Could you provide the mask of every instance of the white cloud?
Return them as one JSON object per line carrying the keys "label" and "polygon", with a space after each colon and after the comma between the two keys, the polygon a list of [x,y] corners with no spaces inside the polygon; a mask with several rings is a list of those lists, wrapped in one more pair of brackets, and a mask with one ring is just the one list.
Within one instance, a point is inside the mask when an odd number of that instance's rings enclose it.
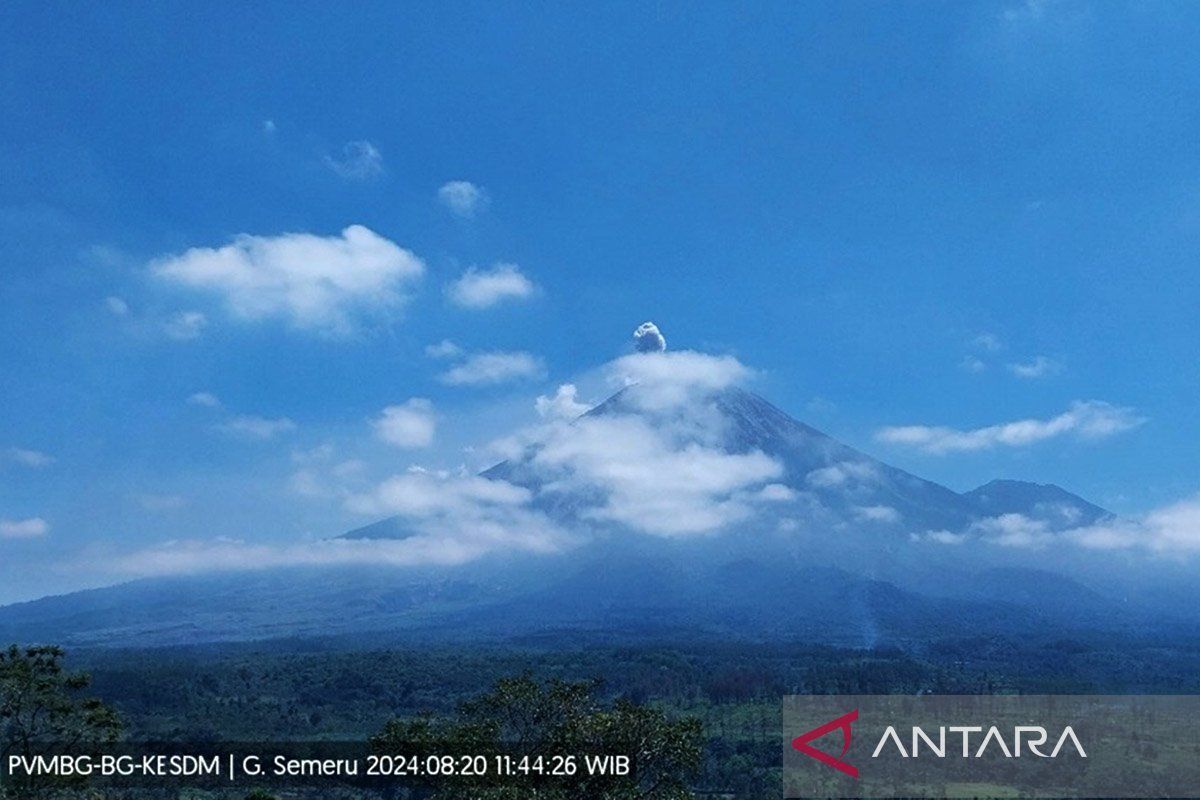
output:
{"label": "white cloud", "polygon": [[221,408],[222,404],[218,397],[211,393],[207,392],[198,392],[189,396],[187,402],[192,405],[210,408]]}
{"label": "white cloud", "polygon": [[958,532],[939,530],[912,535],[914,541],[926,540],[942,544],[961,544],[968,541],[979,541],[1005,547],[1027,549],[1041,549],[1051,544],[1060,534],[1056,534],[1047,521],[1028,517],[1018,513],[1010,513],[986,518],[971,523],[965,530]]}
{"label": "white cloud", "polygon": [[245,571],[288,566],[320,566],[357,564],[407,567],[459,565],[496,551],[510,552],[519,550],[542,554],[555,552],[569,545],[571,541],[554,527],[535,517],[518,513],[503,521],[477,520],[474,524],[450,523],[453,533],[439,531],[437,525],[430,523],[428,533],[418,532],[426,526],[417,524],[415,535],[401,540],[364,540],[336,539],[284,544],[255,544],[233,539],[171,541],[113,559],[110,564],[115,570],[137,576],[192,574],[216,570]]}
{"label": "white cloud", "polygon": [[958,534],[944,530],[930,531],[921,534],[914,533],[910,535],[910,539],[915,542],[924,541],[931,541],[938,544],[949,545],[960,545],[967,541],[968,538],[966,534]]}
{"label": "white cloud", "polygon": [[338,236],[323,237],[305,233],[293,233],[272,237],[241,235],[221,248],[192,248],[179,255],[161,258],[151,265],[155,275],[191,288],[211,291],[222,297],[231,314],[249,321],[282,316],[297,327],[338,334],[353,330],[352,320],[357,312],[398,307],[406,300],[406,288],[424,273],[424,263],[413,254],[363,226],[351,225]]}
{"label": "white cloud", "polygon": [[372,422],[377,438],[396,447],[408,449],[428,447],[433,442],[436,429],[436,418],[433,406],[429,400],[421,398],[412,398],[402,404],[385,407],[380,417]]}
{"label": "white cloud", "polygon": [[1192,554],[1200,552],[1200,495],[1151,511],[1139,519],[1127,520],[1114,519],[1071,531],[1067,535],[1079,545],[1092,549],[1142,549],[1161,554]]}
{"label": "white cloud", "polygon": [[785,485],[776,483],[766,485],[753,496],[757,499],[770,502],[788,502],[796,499],[798,495],[795,491]]}
{"label": "white cloud", "polygon": [[559,386],[553,396],[540,395],[536,398],[535,409],[542,418],[562,420],[572,420],[587,412],[590,407],[586,404],[579,402],[577,398],[577,387],[572,384],[564,384]]}
{"label": "white cloud", "polygon": [[461,357],[464,353],[463,348],[448,339],[444,339],[440,342],[435,344],[428,345],[424,348],[424,352],[427,357],[437,359],[455,359]]}
{"label": "white cloud", "polygon": [[718,391],[746,380],[752,375],[751,371],[731,356],[713,356],[692,351],[636,353],[619,358],[607,365],[606,372],[611,383],[627,386],[638,385],[637,400],[648,408],[663,408],[687,403],[697,396]]}
{"label": "white cloud", "polygon": [[458,216],[465,218],[474,217],[477,212],[487,206],[490,200],[487,192],[482,188],[470,182],[460,180],[447,182],[438,189],[437,196],[440,203]]}
{"label": "white cloud", "polygon": [[665,338],[658,327],[651,320],[643,323],[634,331],[633,336],[635,349],[641,353],[665,351],[667,346]]}
{"label": "white cloud", "polygon": [[[1010,513],[977,521],[961,532],[933,531],[912,535],[913,541],[926,540],[943,543],[958,544],[968,541],[976,541],[1008,547],[1038,550],[1051,546],[1075,546],[1095,550],[1139,550],[1163,556],[1182,556],[1200,554],[1200,495],[1149,512],[1137,518],[1107,518],[1094,524],[1056,531],[1051,521]],[[1064,519],[1069,520],[1074,515],[1067,514]]]}
{"label": "white cloud", "polygon": [[277,130],[277,125],[272,119],[265,119],[262,124],[262,128],[263,134],[269,136],[274,134]]}
{"label": "white cloud", "polygon": [[347,507],[354,512],[374,516],[389,514],[399,515],[412,526],[414,534],[446,542],[454,542],[456,550],[472,550],[480,554],[497,549],[516,549],[537,552],[551,552],[561,549],[569,540],[568,536],[539,512],[529,507],[534,495],[529,490],[501,480],[492,480],[478,476],[453,475],[414,468],[406,473],[392,476],[367,493],[353,495],[347,499]]}
{"label": "white cloud", "polygon": [[180,341],[187,341],[196,339],[201,335],[208,322],[206,315],[201,312],[192,310],[179,312],[170,319],[164,326],[164,331],[170,338]]}
{"label": "white cloud", "polygon": [[1001,546],[1023,548],[1040,548],[1049,543],[1053,534],[1047,521],[1028,517],[1017,513],[1009,513],[979,521],[971,525],[970,533]]}
{"label": "white cloud", "polygon": [[371,493],[352,497],[348,502],[349,508],[357,513],[369,515],[398,514],[419,518],[450,513],[480,505],[502,507],[518,507],[528,504],[533,497],[529,490],[501,480],[492,480],[478,476],[458,476],[415,468],[403,474],[393,476],[383,482]]}
{"label": "white cloud", "polygon": [[1008,364],[1007,369],[1014,375],[1021,378],[1030,379],[1051,375],[1061,370],[1061,365],[1057,362],[1044,356],[1039,355],[1029,362]]}
{"label": "white cloud", "polygon": [[883,505],[875,505],[873,506],[863,506],[855,507],[854,512],[855,516],[860,520],[865,521],[887,523],[891,524],[898,523],[901,519],[901,514],[895,509],[889,506]]}
{"label": "white cloud", "polygon": [[377,147],[367,140],[346,142],[339,155],[325,155],[324,164],[341,177],[350,180],[365,180],[377,177],[384,172],[382,155]]}
{"label": "white cloud", "polygon": [[516,264],[497,264],[490,270],[480,270],[474,267],[468,269],[462,276],[447,287],[447,295],[453,303],[464,308],[477,309],[488,308],[506,300],[515,300],[526,299],[534,294],[535,286],[520,270]]}
{"label": "white cloud", "polygon": [[983,332],[974,337],[971,343],[976,348],[989,352],[997,352],[1004,349],[1005,346],[1000,337],[993,333],[987,332]]}
{"label": "white cloud", "polygon": [[252,415],[240,415],[220,424],[217,428],[224,432],[250,439],[267,440],[296,429],[296,425],[290,418],[268,418]]}
{"label": "white cloud", "polygon": [[43,519],[38,517],[20,520],[0,519],[0,538],[8,538],[12,539],[23,538],[36,538],[45,535],[49,529],[49,524]]}
{"label": "white cloud", "polygon": [[545,368],[540,359],[526,352],[492,352],[473,354],[464,361],[441,374],[438,380],[449,385],[490,385],[524,379],[539,379],[545,375]]}
{"label": "white cloud", "polygon": [[49,466],[55,462],[55,458],[41,451],[16,447],[10,447],[5,453],[8,459],[14,462],[30,468],[41,468]]}
{"label": "white cloud", "polygon": [[875,435],[877,439],[887,443],[912,446],[931,454],[985,450],[1000,446],[1009,447],[1020,447],[1067,435],[1086,440],[1103,439],[1135,428],[1146,421],[1131,410],[1099,401],[1081,401],[1073,404],[1066,412],[1046,420],[1028,419],[970,430],[962,430],[937,426],[901,426],[884,428]]}
{"label": "white cloud", "polygon": [[811,470],[806,476],[806,482],[811,486],[819,488],[830,488],[842,486],[850,481],[872,481],[876,476],[876,469],[870,462],[853,462],[845,461],[827,467]]}
{"label": "white cloud", "polygon": [[105,306],[109,312],[117,316],[126,316],[129,312],[129,306],[122,298],[114,296],[105,297]]}
{"label": "white cloud", "polygon": [[649,422],[640,416],[621,414],[582,418],[571,425],[556,426],[534,458],[534,466],[549,473],[549,491],[574,492],[585,498],[603,492],[603,503],[587,507],[582,514],[588,518],[616,522],[642,532],[661,535],[679,535],[711,532],[751,515],[756,500],[776,501],[784,499],[776,489],[758,496],[757,491],[782,474],[782,465],[760,452],[730,454],[716,447],[709,447],[672,431],[669,426]]}

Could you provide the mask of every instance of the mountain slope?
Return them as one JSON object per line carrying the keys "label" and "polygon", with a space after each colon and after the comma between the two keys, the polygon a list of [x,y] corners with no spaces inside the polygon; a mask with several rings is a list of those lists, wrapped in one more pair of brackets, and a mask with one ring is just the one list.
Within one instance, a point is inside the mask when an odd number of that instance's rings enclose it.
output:
{"label": "mountain slope", "polygon": [[999,516],[1005,514],[1018,514],[1050,523],[1060,527],[1073,527],[1090,525],[1112,516],[1110,512],[1053,484],[1038,484],[1024,481],[997,479],[962,495],[975,503],[979,514],[983,516]]}
{"label": "mountain slope", "polygon": [[[951,634],[1129,626],[1135,615],[1105,595],[1053,571],[1048,553],[1023,552],[982,542],[964,548],[928,543],[916,534],[925,531],[967,531],[986,518],[1014,513],[1045,521],[1049,531],[1108,517],[1104,510],[1057,487],[998,480],[963,495],[872,458],[790,417],[757,395],[736,388],[709,394],[688,423],[709,449],[729,454],[765,454],[774,462],[778,498],[715,534],[659,536],[627,530],[614,521],[597,521],[593,510],[606,499],[591,490],[553,486],[536,445],[482,475],[530,489],[536,510],[563,528],[580,532],[574,549],[550,555],[496,553],[458,567],[361,567],[283,568],[149,580],[0,608],[0,639],[106,645],[191,643],[237,639],[331,636],[476,639],[568,631],[644,636],[667,630],[728,637],[791,639],[842,644],[913,643]],[[647,414],[636,395],[625,389],[575,422]],[[415,534],[401,517],[391,517],[343,534],[348,540],[403,539]]]}

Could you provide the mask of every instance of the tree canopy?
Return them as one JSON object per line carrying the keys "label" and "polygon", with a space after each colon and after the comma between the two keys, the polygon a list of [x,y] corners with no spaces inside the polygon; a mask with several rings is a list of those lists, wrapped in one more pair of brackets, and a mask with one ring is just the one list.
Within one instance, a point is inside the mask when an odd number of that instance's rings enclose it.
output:
{"label": "tree canopy", "polygon": [[692,797],[687,781],[702,765],[704,740],[701,723],[695,718],[669,719],[662,711],[623,699],[607,704],[596,698],[597,682],[536,681],[529,674],[499,680],[490,692],[463,703],[455,716],[391,720],[371,742],[377,753],[438,752],[465,754],[510,754],[513,758],[592,753],[626,754],[632,757],[635,770],[627,776],[596,776],[581,768],[576,774],[549,779],[544,775],[490,775],[471,780],[430,782],[423,795],[441,800],[455,800],[468,797],[495,800],[535,797],[547,800],[587,797],[599,800],[675,800]]}
{"label": "tree canopy", "polygon": [[[31,756],[36,754],[79,753],[89,745],[112,743],[120,736],[123,725],[115,710],[97,699],[82,695],[90,684],[90,675],[67,670],[63,663],[65,652],[56,646],[19,647],[13,644],[7,651],[0,650],[0,758],[7,760],[9,755]],[[45,786],[31,783],[14,786],[16,796],[32,796]]]}

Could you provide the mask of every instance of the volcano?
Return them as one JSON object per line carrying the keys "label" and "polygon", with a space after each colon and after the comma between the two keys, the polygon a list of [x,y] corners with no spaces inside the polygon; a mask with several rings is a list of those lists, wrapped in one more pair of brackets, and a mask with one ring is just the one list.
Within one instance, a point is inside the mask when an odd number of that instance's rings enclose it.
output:
{"label": "volcano", "polygon": [[[639,494],[637,465],[618,458],[596,464],[558,442],[530,442],[518,453],[483,472],[480,478],[527,492],[532,510],[577,536],[571,547],[551,554],[495,551],[458,566],[368,566],[284,567],[150,579],[0,608],[0,639],[109,646],[335,636],[376,641],[447,639],[709,636],[790,639],[846,645],[917,643],[952,634],[1137,627],[1140,612],[1125,587],[1097,586],[1109,567],[1049,548],[1021,549],[988,539],[991,521],[1022,522],[1050,542],[1063,531],[1106,519],[1110,512],[1056,486],[1001,479],[962,493],[884,463],[794,419],[754,393],[734,387],[706,393],[681,416],[676,405],[664,411],[630,386],[563,427],[559,437],[614,422],[646,438],[668,429],[679,440],[672,465],[724,458],[760,469],[759,485],[729,487],[694,496],[729,520],[706,530],[677,535],[697,509],[671,508],[682,520],[659,520],[658,536],[632,529],[627,508],[614,506],[617,493],[658,502],[652,486]],[[340,535],[356,542],[404,540],[422,535],[407,516],[393,516]],[[583,466],[611,482],[577,480]],[[692,475],[662,477],[686,490]]]}

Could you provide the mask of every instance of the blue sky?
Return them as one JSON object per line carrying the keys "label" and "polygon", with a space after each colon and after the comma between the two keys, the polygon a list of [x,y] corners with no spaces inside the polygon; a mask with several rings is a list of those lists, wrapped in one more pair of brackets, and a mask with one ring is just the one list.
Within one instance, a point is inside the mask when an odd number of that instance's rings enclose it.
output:
{"label": "blue sky", "polygon": [[[797,417],[890,462],[963,491],[998,475],[1058,483],[1120,513],[1137,514],[1192,496],[1200,487],[1200,338],[1197,246],[1200,242],[1200,14],[1193,5],[1027,1],[949,4],[547,5],[201,5],[125,8],[6,3],[0,15],[0,469],[0,602],[112,579],[88,560],[170,539],[321,537],[367,521],[321,491],[296,491],[309,464],[380,475],[418,463],[448,470],[484,458],[479,445],[535,419],[534,398],[575,381],[581,401],[603,399],[591,371],[629,351],[632,329],[653,318],[674,348],[729,355],[755,371],[754,388]],[[288,273],[290,246],[339,249],[364,283],[329,290],[326,278]],[[521,358],[492,359],[494,383],[448,382],[447,373],[486,352]],[[212,269],[224,257],[258,277],[279,259],[278,283],[250,284]],[[389,406],[399,410],[398,446],[379,430]],[[453,358],[427,356],[426,348],[448,339],[463,351]],[[1021,420],[1046,422],[1029,435],[994,427]],[[361,249],[339,237],[366,228]]]}

